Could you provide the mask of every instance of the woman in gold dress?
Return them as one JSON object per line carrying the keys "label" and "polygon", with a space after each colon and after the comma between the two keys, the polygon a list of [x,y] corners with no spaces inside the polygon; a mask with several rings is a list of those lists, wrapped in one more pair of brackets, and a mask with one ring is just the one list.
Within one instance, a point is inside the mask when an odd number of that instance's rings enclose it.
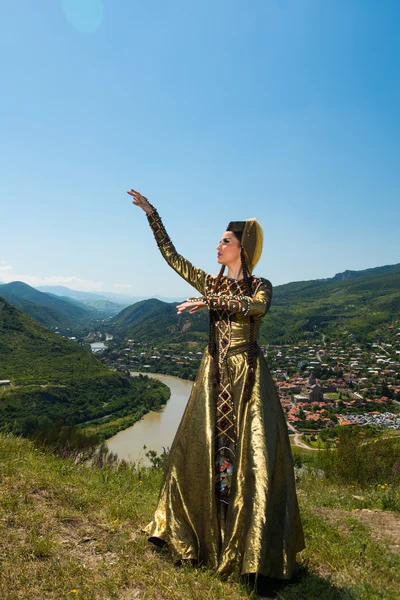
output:
{"label": "woman in gold dress", "polygon": [[[269,281],[251,274],[261,254],[263,237],[262,229],[255,219],[230,223],[218,246],[218,261],[222,266],[217,276],[206,273],[178,254],[155,208],[137,191],[129,190],[134,204],[145,211],[160,251],[170,266],[201,294],[201,298],[191,298],[177,307],[178,315],[188,308],[190,313],[208,307],[210,320],[209,344],[205,352],[184,413],[171,448],[153,521],[144,529],[154,544],[166,544],[176,560],[188,560],[209,566],[222,576],[254,573],[274,578],[291,579],[295,571],[297,554],[305,545],[296,494],[292,456],[284,413],[265,359],[256,343],[259,326],[271,303],[272,287]],[[223,274],[227,265],[228,275]]]}

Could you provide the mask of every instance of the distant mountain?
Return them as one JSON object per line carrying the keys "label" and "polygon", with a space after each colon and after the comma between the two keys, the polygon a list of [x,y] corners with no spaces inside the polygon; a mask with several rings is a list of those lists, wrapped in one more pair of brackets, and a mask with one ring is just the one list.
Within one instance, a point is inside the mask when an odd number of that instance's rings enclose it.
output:
{"label": "distant mountain", "polygon": [[117,314],[124,308],[124,304],[118,304],[109,300],[105,299],[100,299],[96,300],[83,300],[82,303],[88,307],[100,313],[104,313],[106,315],[112,316]]}
{"label": "distant mountain", "polygon": [[[112,292],[106,292],[96,293],[73,290],[64,286],[39,286],[37,289],[43,292],[55,294],[62,297],[70,297],[81,301],[88,305],[90,304],[96,307],[96,303],[100,300],[107,300],[117,305],[122,305],[123,308],[143,300],[150,299],[150,296],[133,296]],[[183,295],[174,297],[157,296],[155,298],[165,302],[181,302],[184,297]],[[112,305],[112,310],[114,310],[114,306]]]}
{"label": "distant mountain", "polygon": [[98,318],[100,315],[113,316],[119,313],[125,306],[121,304],[114,303],[106,299],[98,298],[100,299],[86,299],[78,300],[74,298],[65,296],[57,296],[62,299],[80,306],[86,310],[89,310],[92,314]]}
{"label": "distant mountain", "polygon": [[[381,325],[400,317],[400,264],[357,272],[344,272],[353,274],[349,277],[339,277],[340,273],[331,279],[294,282],[274,287],[271,310],[261,324],[259,339],[260,343],[285,343],[309,338],[317,332],[335,335],[345,332],[354,334],[357,339],[373,339],[373,333]],[[207,338],[208,325],[207,310],[194,315],[183,314],[177,317],[175,305],[153,299],[140,302],[123,310],[110,323],[116,335],[128,337],[141,341],[158,343],[171,341],[184,341]]]}
{"label": "distant mountain", "polygon": [[120,410],[132,415],[136,407],[144,413],[151,401],[146,390],[149,386],[121,374],[111,371],[94,356],[91,351],[50,331],[0,297],[0,380],[10,380],[12,385],[0,388],[0,431],[12,431],[25,434],[37,428],[59,421],[63,423],[80,423],[109,414],[118,414]]}
{"label": "distant mountain", "polygon": [[[54,294],[47,293],[50,295],[52,295],[65,301],[73,304],[80,307],[86,311],[90,311],[93,315],[97,315],[97,317],[99,317],[98,312],[96,309],[89,304],[87,304],[83,301],[80,301],[76,299],[65,296],[57,296]],[[118,306],[119,310],[121,310],[121,306],[119,304]],[[97,302],[95,301],[88,301],[91,302]]]}
{"label": "distant mountain", "polygon": [[269,318],[264,320],[260,333],[263,339],[275,342],[282,341],[291,341],[301,338],[308,338],[315,330],[334,335],[343,332],[352,333],[359,339],[373,339],[375,330],[382,324],[390,322],[400,317],[400,264],[352,272],[350,277],[342,277],[341,273],[328,280],[315,280],[285,284],[274,288],[272,307]]}
{"label": "distant mountain", "polygon": [[50,293],[63,297],[68,297],[73,298],[85,303],[102,301],[106,300],[110,302],[124,306],[124,307],[141,300],[145,298],[144,296],[130,296],[122,294],[107,292],[95,293],[91,292],[74,290],[64,286],[40,286],[36,289],[43,292]]}
{"label": "distant mountain", "polygon": [[16,307],[30,316],[46,327],[70,327],[74,326],[78,323],[86,322],[93,318],[93,313],[85,307],[80,306],[68,299],[62,299],[55,295],[43,293],[28,285],[22,282],[13,282],[6,284],[0,285],[0,296],[5,299]]}
{"label": "distant mountain", "polygon": [[381,275],[390,273],[397,272],[400,266],[400,264],[393,265],[389,265],[361,270],[359,271],[347,270],[341,273],[336,274],[331,280],[346,280],[351,279],[368,276]]}
{"label": "distant mountain", "polygon": [[38,286],[36,289],[45,293],[49,293],[54,294],[58,296],[74,298],[78,300],[93,300],[104,299],[104,296],[95,293],[83,291],[73,290],[65,286]]}
{"label": "distant mountain", "polygon": [[202,311],[197,314],[191,315],[184,314],[177,316],[176,303],[166,303],[156,299],[149,299],[137,303],[125,309],[112,319],[108,327],[115,335],[130,337],[141,341],[159,343],[166,341],[183,341],[206,340],[208,331],[208,318],[207,311]]}
{"label": "distant mountain", "polygon": [[146,296],[131,296],[131,295],[112,292],[102,292],[102,297],[107,299],[110,301],[122,304],[126,307],[134,302],[142,301],[140,300],[146,299]]}

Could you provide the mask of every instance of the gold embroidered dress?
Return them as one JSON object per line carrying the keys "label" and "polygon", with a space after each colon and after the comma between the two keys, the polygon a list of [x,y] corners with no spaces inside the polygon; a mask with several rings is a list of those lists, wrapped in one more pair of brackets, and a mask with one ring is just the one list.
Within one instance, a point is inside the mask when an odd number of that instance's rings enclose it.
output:
{"label": "gold embroidered dress", "polygon": [[290,579],[294,573],[297,553],[305,547],[295,488],[292,456],[284,413],[265,359],[256,345],[255,362],[255,379],[251,397],[246,402],[244,391],[248,367],[247,356],[250,328],[250,317],[254,317],[254,332],[256,337],[261,321],[271,303],[272,287],[268,279],[252,278],[252,296],[246,296],[244,282],[222,276],[215,294],[215,277],[197,268],[177,253],[155,208],[147,216],[159,248],[169,265],[201,294],[209,299],[209,309],[215,311],[213,321],[218,350],[219,384],[216,390],[210,353],[206,349],[184,413],[171,448],[153,521],[144,529],[154,543],[166,542],[174,558],[196,560],[214,569],[222,576],[255,573],[275,578]]}

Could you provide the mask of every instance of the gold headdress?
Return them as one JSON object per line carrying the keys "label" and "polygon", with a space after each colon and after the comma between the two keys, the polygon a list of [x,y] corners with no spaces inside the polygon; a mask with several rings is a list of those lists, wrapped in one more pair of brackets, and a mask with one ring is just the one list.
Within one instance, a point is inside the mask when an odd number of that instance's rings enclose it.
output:
{"label": "gold headdress", "polygon": [[227,231],[233,231],[241,242],[244,252],[249,272],[252,273],[261,256],[263,245],[263,231],[261,226],[255,218],[244,221],[230,222],[227,228]]}
{"label": "gold headdress", "polygon": [[250,273],[252,273],[261,256],[263,245],[263,231],[261,226],[255,218],[245,220],[245,224],[241,242],[245,253],[246,260]]}

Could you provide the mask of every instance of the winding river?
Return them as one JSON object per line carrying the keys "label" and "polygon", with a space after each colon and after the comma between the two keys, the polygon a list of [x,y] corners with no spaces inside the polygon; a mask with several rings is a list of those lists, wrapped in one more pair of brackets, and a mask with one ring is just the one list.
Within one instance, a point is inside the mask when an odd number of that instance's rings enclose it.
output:
{"label": "winding river", "polygon": [[[139,421],[132,426],[118,433],[107,441],[108,449],[118,454],[119,458],[135,462],[139,460],[146,466],[149,462],[142,446],[146,445],[147,449],[155,450],[159,453],[163,453],[163,447],[170,447],[172,443],[190,394],[193,382],[172,376],[146,372],[141,374],[160,380],[171,388],[171,396],[163,410],[149,412]],[[138,372],[132,372],[131,376],[139,376]]]}

